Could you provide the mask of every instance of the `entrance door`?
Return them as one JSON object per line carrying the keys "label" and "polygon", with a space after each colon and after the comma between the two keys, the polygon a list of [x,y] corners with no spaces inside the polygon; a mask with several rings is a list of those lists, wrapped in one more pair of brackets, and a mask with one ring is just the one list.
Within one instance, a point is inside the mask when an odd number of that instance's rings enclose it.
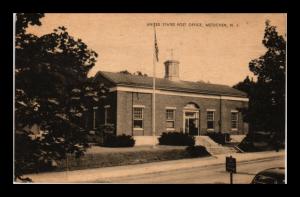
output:
{"label": "entrance door", "polygon": [[199,135],[199,112],[197,111],[187,111],[185,112],[184,113],[184,127],[185,125],[184,131],[190,135]]}

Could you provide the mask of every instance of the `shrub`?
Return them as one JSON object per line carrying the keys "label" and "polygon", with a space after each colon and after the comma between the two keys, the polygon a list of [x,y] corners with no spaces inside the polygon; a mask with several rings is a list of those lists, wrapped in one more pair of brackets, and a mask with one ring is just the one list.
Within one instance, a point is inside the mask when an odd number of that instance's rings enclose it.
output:
{"label": "shrub", "polygon": [[101,126],[100,124],[96,131],[96,134],[111,135],[115,134],[115,128],[113,124],[102,124]]}
{"label": "shrub", "polygon": [[132,136],[123,134],[118,136],[116,136],[112,134],[107,134],[109,135],[105,135],[103,143],[103,146],[110,147],[133,147],[135,143],[135,141]]}
{"label": "shrub", "polygon": [[282,148],[284,148],[284,143],[283,143],[275,137],[270,134],[265,133],[261,132],[255,132],[257,133],[252,132],[254,133],[248,133],[248,134],[242,141],[238,146],[241,149],[246,152],[253,152],[264,151],[277,150],[277,151]]}
{"label": "shrub", "polygon": [[238,147],[245,152],[255,152],[260,150],[256,147],[255,147],[253,142],[249,137],[245,137],[247,138],[244,138],[240,144],[239,143]]}
{"label": "shrub", "polygon": [[103,125],[105,124],[101,125],[100,125],[94,130],[89,131],[89,133],[87,137],[89,143],[94,143],[98,145],[102,145],[104,140],[104,136],[109,135],[113,135],[115,133],[115,129],[113,124],[109,124]]}
{"label": "shrub", "polygon": [[214,141],[219,144],[226,144],[226,138],[228,142],[229,140],[230,142],[230,134],[228,133],[214,132],[210,132],[206,134]]}
{"label": "shrub", "polygon": [[206,149],[204,146],[200,146],[200,145],[198,146],[190,146],[186,148],[186,150],[190,157],[197,157],[210,156],[210,154]]}
{"label": "shrub", "polygon": [[195,142],[195,138],[192,136],[188,136],[190,135],[180,132],[170,132],[166,133],[164,131],[159,139],[159,144],[162,145],[166,145],[189,146],[194,146]]}
{"label": "shrub", "polygon": [[103,139],[99,136],[98,136],[92,132],[90,130],[87,136],[87,140],[89,144],[90,143],[101,144],[102,140],[100,139]]}

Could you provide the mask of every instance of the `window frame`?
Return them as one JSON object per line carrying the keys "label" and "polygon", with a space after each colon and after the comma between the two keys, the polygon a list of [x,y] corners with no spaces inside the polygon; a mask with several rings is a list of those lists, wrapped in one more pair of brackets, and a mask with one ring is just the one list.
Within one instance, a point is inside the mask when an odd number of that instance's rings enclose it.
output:
{"label": "window frame", "polygon": [[[135,105],[133,106],[132,117],[132,124],[133,130],[144,130],[144,110],[145,106],[139,105]],[[139,118],[135,118],[134,112],[135,114],[135,109],[141,109],[141,116],[143,117]],[[142,121],[142,125],[141,129],[140,127],[135,127],[135,121]]]}
{"label": "window frame", "polygon": [[[206,120],[207,125],[206,123],[207,129],[207,131],[214,131],[215,129],[215,109],[207,109],[206,112],[207,112],[206,114],[206,118],[207,122]],[[213,127],[212,128],[208,128],[208,122],[212,122]],[[212,120],[209,120],[208,117],[208,113],[212,113]]]}
{"label": "window frame", "polygon": [[[239,116],[239,112],[236,110],[231,110],[231,114],[230,118],[231,124],[231,130],[236,131],[238,130],[238,126]],[[236,120],[233,120],[233,116],[231,115],[236,114]],[[233,127],[233,122],[235,122],[236,126],[237,127]]]}
{"label": "window frame", "polygon": [[104,124],[106,125],[111,123],[108,123],[108,109],[111,109],[111,106],[109,105],[105,105],[104,108]]}
{"label": "window frame", "polygon": [[[166,107],[165,110],[165,118],[166,130],[169,131],[173,131],[175,130],[176,114],[176,107]],[[167,117],[168,115],[167,116],[168,112],[168,109],[170,112],[171,110],[173,115],[172,119],[168,119]],[[167,125],[168,122],[173,122],[173,127],[168,127],[168,123]]]}
{"label": "window frame", "polygon": [[97,118],[96,115],[97,117],[97,113],[98,107],[97,106],[93,106],[93,125],[92,126],[93,130],[95,130],[97,126]]}

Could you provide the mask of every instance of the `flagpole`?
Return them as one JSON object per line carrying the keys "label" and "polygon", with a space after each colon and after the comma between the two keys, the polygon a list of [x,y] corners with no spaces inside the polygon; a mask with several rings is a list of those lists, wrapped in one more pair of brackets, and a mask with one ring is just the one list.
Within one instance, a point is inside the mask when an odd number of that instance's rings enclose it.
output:
{"label": "flagpole", "polygon": [[154,27],[154,41],[153,62],[153,86],[152,103],[152,127],[153,143],[153,148],[155,148],[156,142],[155,125],[156,127],[155,120],[155,116],[156,110],[155,106],[156,100],[155,102],[156,97],[155,92],[156,85],[155,81],[156,75],[156,35],[155,24]]}

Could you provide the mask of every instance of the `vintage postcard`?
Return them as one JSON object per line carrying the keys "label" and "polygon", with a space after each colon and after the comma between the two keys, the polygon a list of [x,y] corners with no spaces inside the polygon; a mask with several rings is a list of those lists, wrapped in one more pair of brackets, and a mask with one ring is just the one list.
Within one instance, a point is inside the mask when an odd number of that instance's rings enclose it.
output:
{"label": "vintage postcard", "polygon": [[15,13],[14,19],[14,183],[86,183],[189,184],[287,184],[286,153],[286,71],[287,13],[234,13],[93,13]]}

